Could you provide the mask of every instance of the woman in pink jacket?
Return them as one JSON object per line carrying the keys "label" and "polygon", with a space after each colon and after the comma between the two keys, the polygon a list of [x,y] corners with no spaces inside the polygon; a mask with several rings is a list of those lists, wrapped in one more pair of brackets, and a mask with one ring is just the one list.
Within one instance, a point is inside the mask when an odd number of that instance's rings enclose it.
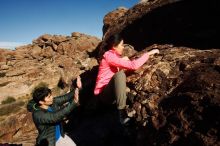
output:
{"label": "woman in pink jacket", "polygon": [[106,104],[112,103],[116,101],[117,107],[119,111],[119,117],[121,124],[125,124],[127,123],[129,119],[126,114],[125,112],[126,100],[127,99],[126,94],[126,76],[123,70],[123,69],[130,70],[135,70],[142,66],[149,58],[149,56],[159,52],[159,50],[155,49],[143,54],[142,56],[137,59],[131,60],[130,61],[128,57],[121,57],[124,48],[123,44],[124,44],[123,40],[120,36],[119,34],[115,34],[108,39],[107,50],[109,51],[104,52],[101,62],[100,62],[98,74],[96,81],[96,85],[94,90],[94,94],[97,95],[102,103],[108,103]]}

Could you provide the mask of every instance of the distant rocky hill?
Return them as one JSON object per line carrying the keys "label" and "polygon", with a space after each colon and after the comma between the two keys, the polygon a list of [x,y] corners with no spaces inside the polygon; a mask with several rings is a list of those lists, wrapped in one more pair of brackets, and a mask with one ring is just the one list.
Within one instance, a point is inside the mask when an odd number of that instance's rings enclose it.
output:
{"label": "distant rocky hill", "polygon": [[100,41],[98,38],[78,33],[72,33],[72,36],[51,35],[45,34],[34,40],[32,44],[20,47],[15,50],[1,50],[0,57],[0,100],[7,97],[11,96],[16,98],[29,94],[36,85],[42,82],[47,83],[51,87],[55,88],[58,84],[60,79],[64,80],[67,83],[81,73],[92,68],[97,62],[95,58],[89,56],[89,52],[91,52],[96,48]]}
{"label": "distant rocky hill", "polygon": [[[53,89],[54,94],[58,94],[63,93],[65,86],[69,86],[72,80],[82,73],[93,68],[93,66],[97,66],[97,61],[90,53],[94,51],[101,40],[95,37],[75,32],[70,36],[53,35],[45,34],[34,40],[32,44],[16,48],[15,50],[0,49],[0,102],[7,99],[9,97],[15,98],[19,102],[20,100],[26,103],[28,98],[30,98],[32,90],[37,86],[41,84],[46,84]],[[32,145],[35,140],[36,134],[35,128],[33,124],[31,116],[27,112],[25,105],[17,104],[15,102],[14,107],[18,111],[14,111],[10,105],[0,105],[0,110],[4,111],[9,110],[7,118],[7,113],[0,112],[0,142],[11,142],[22,143],[25,145]],[[31,135],[26,135],[22,138],[20,135],[28,132],[33,131]]]}
{"label": "distant rocky hill", "polygon": [[[217,0],[203,1],[191,0],[149,0],[147,1],[142,1],[130,9],[121,7],[112,12],[110,12],[104,17],[103,36],[103,40],[78,33],[73,33],[71,37],[44,35],[33,41],[31,45],[18,48],[14,51],[9,51],[1,50],[0,60],[1,64],[0,77],[0,94],[10,93],[9,88],[13,87],[14,91],[20,95],[28,94],[34,86],[43,81],[62,92],[61,87],[80,74],[82,78],[85,89],[80,97],[81,107],[71,114],[69,125],[67,124],[66,130],[79,146],[94,145],[98,146],[107,145],[147,146],[180,146],[184,145],[191,146],[199,145],[210,146],[220,146],[220,124],[220,76],[220,47],[219,42],[220,26],[218,21],[219,17],[220,4]],[[92,92],[94,86],[97,73],[97,66],[96,53],[103,47],[110,36],[115,33],[121,33],[124,38],[128,52],[125,53],[132,59],[137,57],[143,52],[156,48],[160,50],[161,53],[152,58],[141,68],[133,72],[127,71],[127,85],[130,90],[128,94],[128,105],[127,112],[132,118],[132,122],[123,133],[122,128],[115,123],[116,117],[110,112],[97,109],[97,101]],[[14,103],[13,107],[21,107],[16,114],[4,115],[4,119],[0,120],[0,142],[22,143],[27,146],[33,144],[36,136],[36,130],[32,122],[29,114],[18,100]],[[10,108],[5,105],[0,108]]]}

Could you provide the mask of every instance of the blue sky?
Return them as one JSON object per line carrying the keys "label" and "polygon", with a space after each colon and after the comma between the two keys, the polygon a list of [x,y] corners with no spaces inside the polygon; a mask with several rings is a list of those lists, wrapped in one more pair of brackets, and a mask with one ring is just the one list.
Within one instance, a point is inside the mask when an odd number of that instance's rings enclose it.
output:
{"label": "blue sky", "polygon": [[100,38],[102,37],[102,33],[103,19],[106,14],[111,11],[119,7],[123,6],[127,8],[130,8],[139,2],[139,0],[0,0],[0,48],[17,46],[20,44],[31,44],[33,40],[44,34],[61,35],[70,36],[72,32],[79,32],[99,37]]}

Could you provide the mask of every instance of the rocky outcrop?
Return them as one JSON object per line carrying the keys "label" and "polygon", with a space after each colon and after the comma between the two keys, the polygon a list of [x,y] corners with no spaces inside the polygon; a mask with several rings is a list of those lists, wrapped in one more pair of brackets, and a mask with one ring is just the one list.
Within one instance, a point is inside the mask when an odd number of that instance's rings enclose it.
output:
{"label": "rocky outcrop", "polygon": [[145,49],[157,48],[161,50],[161,54],[150,59],[141,69],[128,76],[128,85],[130,89],[130,107],[128,110],[129,116],[135,118],[137,126],[141,129],[137,133],[137,141],[136,145],[154,145],[155,143],[158,145],[191,145],[192,143],[196,145],[219,145],[220,141],[218,140],[219,124],[220,119],[218,115],[220,114],[220,71],[219,73],[220,66],[219,62],[220,50],[216,49],[202,51],[195,49],[183,47],[175,47],[171,45],[154,45]]}
{"label": "rocky outcrop", "polygon": [[104,35],[110,26],[116,22],[114,21],[116,21],[125,14],[128,10],[128,9],[124,7],[120,7],[115,10],[111,12],[110,12],[104,16],[103,23],[104,23],[103,28],[103,35]]}
{"label": "rocky outcrop", "polygon": [[[151,58],[139,69],[135,71],[126,71],[127,77],[127,87],[129,88],[127,104],[129,105],[127,112],[131,119],[130,125],[126,127],[126,131],[120,131],[120,127],[113,121],[117,121],[117,113],[115,117],[113,113],[110,117],[108,110],[104,112],[103,109],[94,109],[97,103],[94,103],[96,98],[92,97],[94,86],[95,78],[98,71],[94,68],[94,72],[87,72],[86,77],[92,79],[83,96],[81,96],[81,111],[77,114],[75,113],[68,128],[70,135],[78,140],[77,143],[80,145],[86,145],[90,144],[95,145],[113,145],[116,141],[125,145],[133,146],[146,145],[207,145],[205,146],[219,145],[219,128],[220,96],[220,71],[220,62],[219,58],[220,54],[220,49],[201,50],[187,47],[178,47],[171,45],[164,45],[154,44],[137,53],[133,54],[133,59],[146,51],[155,48],[160,50],[161,53]],[[84,128],[89,125],[90,128],[85,130]],[[114,132],[115,127],[118,130]],[[120,137],[118,140],[114,137]],[[108,125],[106,127],[102,125]]]}
{"label": "rocky outcrop", "polygon": [[157,47],[160,51],[160,54],[149,60],[149,62],[136,72],[128,73],[127,84],[130,89],[129,98],[129,106],[128,111],[129,115],[135,119],[135,131],[132,136],[136,135],[134,141],[134,145],[206,145],[208,146],[220,144],[219,137],[219,124],[220,120],[218,116],[220,111],[220,81],[219,62],[220,54],[219,37],[220,29],[218,21],[220,4],[215,0],[207,1],[201,1],[173,0],[169,1],[165,0],[153,0],[151,1],[142,1],[138,4],[129,10],[111,24],[105,34],[100,48],[105,47],[105,43],[112,34],[119,33],[123,36],[125,43],[131,44],[139,53],[134,56],[138,56],[141,51],[146,51]]}
{"label": "rocky outcrop", "polygon": [[[94,54],[95,50],[91,49],[91,53],[81,54],[70,46],[77,46],[77,43],[71,43],[72,39],[77,37],[81,34],[75,33],[70,37],[66,37],[57,36],[57,41],[54,41],[54,36],[43,36],[36,40],[19,55],[8,55],[20,58],[28,58],[41,63],[41,69],[44,65],[41,60],[47,60],[53,62],[60,69],[72,73],[71,66],[75,66],[79,69],[77,73],[81,74],[86,90],[80,98],[81,105],[79,110],[73,113],[71,122],[67,130],[71,136],[75,139],[78,145],[103,145],[124,144],[133,146],[158,145],[170,146],[183,145],[195,145],[216,146],[220,145],[219,136],[220,88],[220,64],[219,37],[218,37],[220,26],[218,21],[220,6],[217,0],[203,1],[191,0],[151,0],[147,1],[143,1],[130,9],[123,11],[120,16],[117,11],[109,13],[109,20],[107,20],[108,15],[105,16],[106,24],[103,40],[99,47],[102,48],[109,37],[115,33],[121,33],[124,38],[125,42],[131,50],[127,52],[131,59],[137,57],[143,52],[156,48],[160,50],[160,53],[152,58],[141,68],[133,72],[127,71],[127,85],[130,90],[128,94],[128,105],[127,112],[132,119],[131,124],[126,128],[125,133],[121,133],[121,127],[117,127],[115,123],[116,118],[100,109],[96,110],[97,100],[92,96],[97,72],[97,67],[83,65],[87,55]],[[24,75],[24,71],[6,73],[10,65],[14,65],[13,62],[14,57],[10,57],[8,64],[4,64],[5,72],[1,72],[1,76],[15,77],[15,74]],[[82,61],[77,61],[72,64],[69,62],[68,47],[75,51],[77,55],[74,59],[81,55]],[[48,48],[56,55],[48,55],[42,56],[42,49]],[[113,15],[119,16],[111,21]],[[3,85],[10,84],[5,81]],[[61,54],[59,58],[56,54]],[[35,47],[35,51],[31,50]],[[4,60],[3,56],[0,60]],[[33,76],[36,71],[33,71]],[[69,77],[70,75],[64,72]]]}
{"label": "rocky outcrop", "polygon": [[0,124],[0,146],[2,142],[3,143],[10,143],[17,144],[17,145],[21,144],[24,146],[33,146],[36,140],[37,132],[32,120],[32,116],[31,113],[27,113],[27,111],[24,107],[24,109],[22,109],[17,113],[8,117],[3,121]]}
{"label": "rocky outcrop", "polygon": [[152,45],[156,43],[163,44],[171,44],[179,46],[185,46],[195,48],[205,49],[214,48],[219,48],[219,41],[218,37],[219,31],[219,22],[217,21],[219,16],[219,4],[217,0],[205,1],[199,1],[195,0],[191,1],[185,0],[149,0],[148,2],[140,3],[130,9],[122,16],[112,23],[112,24],[105,33],[104,42],[114,33],[121,33],[126,43],[128,43],[133,46],[137,50],[141,50],[147,46]]}
{"label": "rocky outcrop", "polygon": [[[27,100],[31,96],[30,94],[35,87],[41,84],[46,84],[53,89],[53,93],[54,95],[63,93],[66,86],[69,87],[72,80],[82,73],[91,69],[97,65],[97,61],[90,53],[95,50],[100,41],[98,38],[80,33],[74,32],[71,36],[51,35],[46,34],[41,36],[28,45],[20,47],[15,50],[0,50],[0,102],[8,97],[15,97],[19,103],[20,100]],[[26,105],[15,106],[15,104],[4,105],[0,105],[0,122],[0,145],[4,143],[23,144],[23,146],[33,146],[35,142],[37,134],[37,131],[32,120],[31,113],[28,113],[26,109]]]}
{"label": "rocky outcrop", "polygon": [[[157,48],[160,50],[160,54],[151,59],[140,69],[134,72],[127,72],[127,85],[130,89],[129,98],[129,103],[128,114],[135,120],[133,127],[130,138],[133,145],[204,145],[208,146],[220,144],[219,137],[219,124],[220,120],[218,116],[220,109],[220,85],[219,60],[220,56],[219,45],[219,36],[220,29],[218,24],[219,10],[220,5],[216,0],[206,1],[201,1],[173,0],[169,1],[163,0],[154,0],[150,1],[142,1],[138,4],[125,12],[119,17],[117,17],[111,21],[106,22],[106,27],[100,48],[105,47],[105,43],[112,34],[119,33],[123,36],[125,43],[130,44],[138,51],[133,57],[139,56],[141,52]],[[118,13],[118,10],[111,12],[104,17],[109,19],[114,13]]]}
{"label": "rocky outcrop", "polygon": [[95,58],[89,56],[89,53],[93,51],[96,48],[100,41],[98,38],[78,33],[72,33],[72,36],[50,35],[46,34],[33,41],[33,44],[17,48],[13,51],[9,50],[1,50],[0,61],[0,94],[1,100],[9,96],[15,97],[15,98],[23,96],[30,93],[33,88],[39,83],[44,82],[48,84],[52,88],[56,87],[60,79],[61,79],[67,83],[81,73],[92,68],[94,66],[98,64]]}

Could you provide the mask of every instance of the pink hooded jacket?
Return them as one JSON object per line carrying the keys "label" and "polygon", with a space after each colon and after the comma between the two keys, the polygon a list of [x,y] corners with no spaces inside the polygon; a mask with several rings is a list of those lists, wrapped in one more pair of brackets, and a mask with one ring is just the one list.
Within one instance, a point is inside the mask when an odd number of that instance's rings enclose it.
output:
{"label": "pink hooded jacket", "polygon": [[98,75],[96,81],[96,85],[94,90],[94,94],[97,95],[98,95],[109,82],[115,73],[116,73],[121,69],[135,70],[142,66],[148,59],[149,57],[148,53],[144,53],[142,56],[137,59],[131,60],[126,60],[121,57],[114,49],[112,49],[104,53],[103,58],[101,61],[99,68]]}

